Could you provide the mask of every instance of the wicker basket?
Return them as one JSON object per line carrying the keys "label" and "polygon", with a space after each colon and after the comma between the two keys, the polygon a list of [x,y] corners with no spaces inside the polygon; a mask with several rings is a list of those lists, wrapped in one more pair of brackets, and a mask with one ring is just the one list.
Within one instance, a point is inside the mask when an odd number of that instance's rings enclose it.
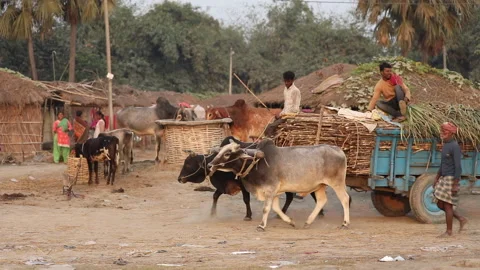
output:
{"label": "wicker basket", "polygon": [[164,142],[166,158],[166,162],[169,164],[182,164],[188,155],[184,150],[191,150],[195,152],[204,154],[209,152],[212,147],[219,146],[222,141],[225,137],[230,135],[229,123],[233,121],[229,118],[226,118],[218,120],[198,121],[184,121],[162,120],[158,120],[155,122],[165,130]]}
{"label": "wicker basket", "polygon": [[[78,166],[80,165],[80,170],[78,173],[77,183],[79,183],[88,182],[89,176],[88,164],[86,158],[78,158],[71,156],[68,158],[67,169],[67,175],[71,178],[73,179],[76,175]],[[79,159],[80,161],[81,159],[80,164],[79,163]]]}

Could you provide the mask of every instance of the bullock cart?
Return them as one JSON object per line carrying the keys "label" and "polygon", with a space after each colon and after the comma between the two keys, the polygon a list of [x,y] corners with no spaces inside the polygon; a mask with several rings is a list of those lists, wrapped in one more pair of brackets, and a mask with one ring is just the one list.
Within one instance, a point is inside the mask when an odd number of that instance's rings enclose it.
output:
{"label": "bullock cart", "polygon": [[230,136],[230,123],[233,121],[229,118],[223,118],[225,119],[201,121],[185,121],[163,120],[155,120],[156,124],[160,126],[164,131],[164,138],[165,146],[163,149],[166,159],[166,164],[173,164],[182,165],[188,155],[187,150],[193,151],[197,153],[208,153],[210,149],[219,145],[226,136]]}
{"label": "bullock cart", "polygon": [[[289,119],[277,129],[275,142],[277,146],[329,144],[336,145],[342,148],[348,158],[347,177],[347,186],[359,191],[371,191],[371,198],[374,206],[382,215],[392,217],[403,216],[412,211],[416,219],[423,223],[441,223],[445,221],[444,212],[440,210],[433,201],[433,184],[440,165],[442,144],[438,138],[416,138],[403,136],[401,129],[394,125],[381,121],[361,121],[348,119],[338,114],[300,114]],[[462,175],[459,194],[477,194],[480,189],[480,156],[478,147],[473,147],[472,144],[459,142],[462,149]]]}

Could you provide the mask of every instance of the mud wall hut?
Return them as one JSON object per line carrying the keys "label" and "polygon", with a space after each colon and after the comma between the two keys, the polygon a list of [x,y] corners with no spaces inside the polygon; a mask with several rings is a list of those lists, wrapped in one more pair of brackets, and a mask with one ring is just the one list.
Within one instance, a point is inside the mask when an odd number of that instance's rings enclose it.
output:
{"label": "mud wall hut", "polygon": [[41,83],[35,82],[19,73],[6,69],[0,69],[0,156],[12,156],[24,159],[33,155],[41,150],[44,129],[43,122],[43,118],[46,101],[51,96]]}

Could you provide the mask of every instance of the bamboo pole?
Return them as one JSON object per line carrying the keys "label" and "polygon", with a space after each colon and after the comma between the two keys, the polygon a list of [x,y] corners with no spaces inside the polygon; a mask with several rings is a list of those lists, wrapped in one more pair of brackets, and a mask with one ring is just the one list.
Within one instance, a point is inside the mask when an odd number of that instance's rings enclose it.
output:
{"label": "bamboo pole", "polygon": [[113,75],[111,72],[111,59],[110,44],[110,40],[108,10],[108,0],[103,0],[104,6],[104,19],[105,23],[106,45],[107,62],[107,66],[108,92],[108,96],[109,118],[109,129],[107,130],[112,130],[114,119],[113,110],[112,83]]}
{"label": "bamboo pole", "polygon": [[242,80],[238,77],[236,73],[233,73],[233,74],[241,83],[258,101],[266,108],[270,111],[270,109],[255,95]]}

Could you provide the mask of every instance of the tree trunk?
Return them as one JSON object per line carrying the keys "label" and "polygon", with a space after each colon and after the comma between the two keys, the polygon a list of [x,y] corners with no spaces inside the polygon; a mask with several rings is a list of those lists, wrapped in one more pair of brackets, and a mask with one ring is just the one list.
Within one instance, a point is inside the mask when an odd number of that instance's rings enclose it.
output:
{"label": "tree trunk", "polygon": [[31,35],[27,40],[28,46],[28,51],[30,64],[31,74],[33,80],[38,80],[38,76],[36,67],[34,51],[33,43],[33,39]]}
{"label": "tree trunk", "polygon": [[429,56],[427,52],[423,52],[422,55],[422,63],[427,64],[428,62]]}
{"label": "tree trunk", "polygon": [[73,23],[71,24],[70,41],[70,46],[69,65],[69,82],[75,82],[75,66],[76,48],[77,28],[77,23]]}

